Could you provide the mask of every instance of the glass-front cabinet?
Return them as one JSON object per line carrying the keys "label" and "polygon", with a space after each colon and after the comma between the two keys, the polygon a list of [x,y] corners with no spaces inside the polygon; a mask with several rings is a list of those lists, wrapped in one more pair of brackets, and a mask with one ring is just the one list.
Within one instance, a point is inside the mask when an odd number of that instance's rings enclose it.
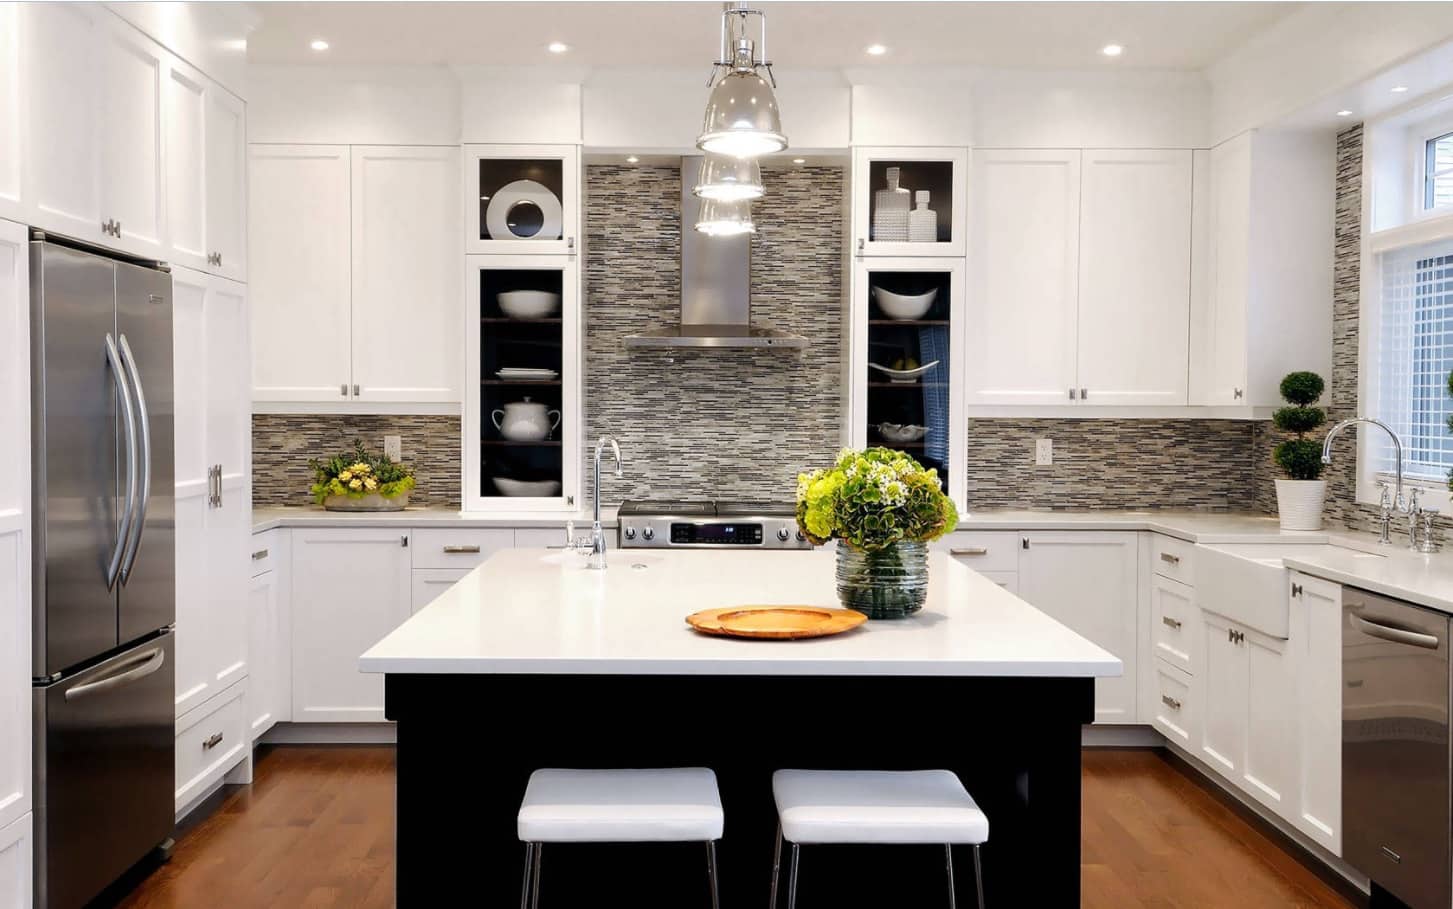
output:
{"label": "glass-front cabinet", "polygon": [[962,511],[964,507],[966,480],[963,458],[966,442],[966,410],[962,392],[964,369],[963,336],[964,262],[956,259],[886,258],[858,261],[854,269],[850,363],[852,374],[848,443],[856,447],[875,445],[904,451],[924,465],[938,470],[945,488]]}
{"label": "glass-front cabinet", "polygon": [[465,511],[532,511],[575,510],[579,487],[579,437],[581,397],[579,388],[580,336],[577,259],[567,256],[466,256],[468,293],[466,402],[463,421]]}
{"label": "glass-front cabinet", "polygon": [[966,243],[967,150],[960,148],[860,148],[855,149],[853,167],[853,253],[858,256],[964,256]]}
{"label": "glass-front cabinet", "polygon": [[466,220],[466,253],[475,254],[576,254],[580,235],[580,158],[577,146],[505,145],[466,145],[462,157]]}

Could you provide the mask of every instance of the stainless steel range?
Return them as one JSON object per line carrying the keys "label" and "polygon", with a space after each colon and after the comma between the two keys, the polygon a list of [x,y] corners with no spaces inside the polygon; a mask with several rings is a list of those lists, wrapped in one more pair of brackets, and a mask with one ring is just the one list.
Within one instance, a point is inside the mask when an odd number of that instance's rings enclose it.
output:
{"label": "stainless steel range", "polygon": [[626,501],[618,511],[619,528],[618,535],[620,548],[724,548],[809,549],[813,546],[798,529],[793,506],[780,504],[698,501]]}

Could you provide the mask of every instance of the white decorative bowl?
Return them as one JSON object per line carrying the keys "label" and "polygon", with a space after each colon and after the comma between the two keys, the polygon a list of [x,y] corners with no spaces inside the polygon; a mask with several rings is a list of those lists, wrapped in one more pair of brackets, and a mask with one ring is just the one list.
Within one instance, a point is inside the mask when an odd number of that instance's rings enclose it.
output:
{"label": "white decorative bowl", "polygon": [[906,425],[885,422],[877,424],[876,428],[880,436],[886,441],[897,443],[915,442],[925,438],[928,427],[910,424]]}
{"label": "white decorative bowl", "polygon": [[871,288],[872,295],[882,310],[890,319],[901,320],[914,320],[922,318],[930,309],[937,296],[938,287],[922,294],[912,295],[896,294],[875,286]]}
{"label": "white decorative bowl", "polygon": [[557,494],[560,488],[560,482],[555,480],[541,481],[523,481],[501,477],[492,477],[492,483],[501,494],[508,497],[548,497]]}
{"label": "white decorative bowl", "polygon": [[940,364],[940,360],[934,360],[927,364],[911,369],[898,370],[870,362],[868,366],[888,376],[890,382],[898,384],[909,384],[917,382],[920,378]]}
{"label": "white decorative bowl", "polygon": [[501,311],[510,318],[543,318],[551,316],[558,312],[561,298],[559,294],[552,292],[533,290],[500,291],[498,298]]}

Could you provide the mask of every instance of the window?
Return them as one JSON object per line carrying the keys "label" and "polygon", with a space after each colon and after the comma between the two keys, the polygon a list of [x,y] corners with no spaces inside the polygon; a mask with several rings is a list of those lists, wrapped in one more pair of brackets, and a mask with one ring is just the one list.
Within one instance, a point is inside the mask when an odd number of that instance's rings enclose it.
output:
{"label": "window", "polygon": [[1453,131],[1427,140],[1425,144],[1424,171],[1424,197],[1423,206],[1425,210],[1448,207],[1453,207]]}
{"label": "window", "polygon": [[[1453,367],[1453,240],[1443,240],[1427,245],[1390,251],[1380,256],[1381,294],[1378,413],[1404,440],[1404,472],[1411,477],[1442,482],[1453,465],[1453,438],[1447,422],[1453,406],[1449,391],[1449,374]],[[1381,433],[1374,436],[1374,456],[1380,472],[1392,472],[1394,451]]]}

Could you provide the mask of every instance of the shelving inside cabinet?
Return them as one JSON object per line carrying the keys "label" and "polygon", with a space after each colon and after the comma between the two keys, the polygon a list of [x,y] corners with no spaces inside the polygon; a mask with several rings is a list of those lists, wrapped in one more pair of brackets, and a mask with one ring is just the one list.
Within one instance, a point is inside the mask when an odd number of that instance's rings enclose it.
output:
{"label": "shelving inside cabinet", "polygon": [[464,161],[465,210],[468,214],[467,252],[475,253],[549,254],[574,252],[579,220],[579,156],[575,146],[467,146]]}
{"label": "shelving inside cabinet", "polygon": [[960,149],[904,148],[858,148],[854,158],[854,210],[855,252],[860,255],[927,256],[962,256],[965,244],[967,151]]}

